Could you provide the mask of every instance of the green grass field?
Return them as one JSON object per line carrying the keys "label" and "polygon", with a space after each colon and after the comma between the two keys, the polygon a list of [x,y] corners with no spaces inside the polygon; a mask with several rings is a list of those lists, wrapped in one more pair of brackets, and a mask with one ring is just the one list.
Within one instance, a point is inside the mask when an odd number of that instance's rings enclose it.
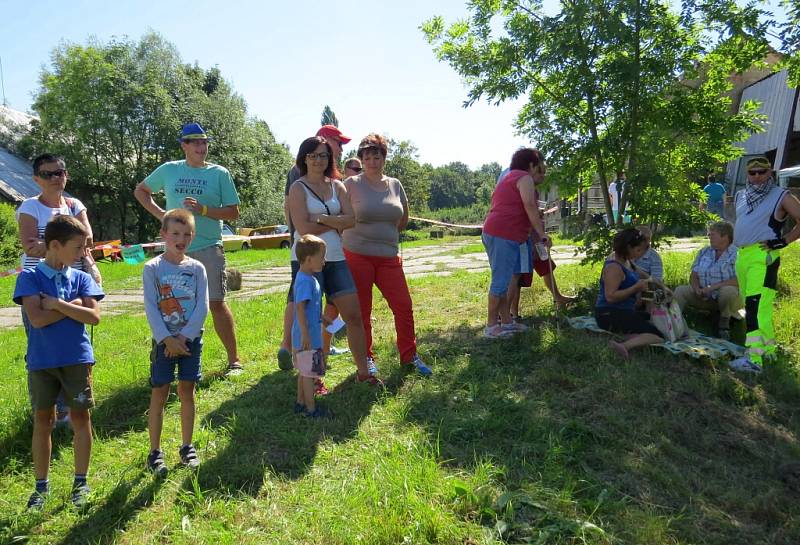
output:
{"label": "green grass field", "polygon": [[[222,379],[223,351],[213,331],[207,331],[195,440],[203,462],[196,477],[177,467],[166,481],[155,481],[144,469],[148,441],[146,426],[149,333],[143,316],[115,316],[95,328],[95,440],[90,477],[94,501],[86,512],[74,513],[67,498],[72,471],[70,432],[56,432],[49,504],[41,515],[25,513],[24,504],[32,488],[29,411],[23,358],[25,337],[20,329],[0,332],[0,348],[5,354],[0,394],[0,543],[126,543],[481,544],[485,543],[694,544],[800,544],[800,483],[789,478],[783,464],[800,461],[800,382],[797,287],[785,281],[799,276],[800,251],[794,246],[785,256],[775,323],[783,353],[759,378],[734,375],[721,363],[672,357],[656,349],[643,351],[624,364],[614,359],[603,336],[553,327],[551,306],[539,281],[523,294],[523,314],[532,317],[533,330],[509,340],[486,341],[480,337],[489,274],[464,273],[411,280],[420,352],[436,371],[432,380],[404,374],[398,367],[390,315],[383,301],[376,300],[377,359],[388,386],[380,391],[352,383],[352,362],[335,357],[327,382],[332,393],[322,402],[336,414],[331,421],[310,422],[292,414],[294,374],[278,370],[273,357],[279,343],[283,294],[232,304],[247,371],[241,376]],[[564,265],[556,273],[564,292],[581,291],[585,299],[574,312],[587,312],[600,267]],[[168,465],[175,465],[179,443],[178,402],[171,397],[163,432]],[[666,278],[673,283],[686,275],[691,255],[665,255]]]}

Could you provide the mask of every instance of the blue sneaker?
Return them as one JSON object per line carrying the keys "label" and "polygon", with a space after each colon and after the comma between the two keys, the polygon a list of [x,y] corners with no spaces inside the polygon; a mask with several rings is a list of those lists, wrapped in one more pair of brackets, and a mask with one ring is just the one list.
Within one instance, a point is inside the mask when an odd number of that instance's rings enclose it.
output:
{"label": "blue sneaker", "polygon": [[734,360],[729,363],[729,366],[732,370],[747,373],[756,374],[760,374],[762,371],[762,367],[757,363],[751,361],[748,356],[744,356]]}
{"label": "blue sneaker", "polygon": [[331,418],[332,414],[328,410],[321,406],[317,405],[313,411],[307,411],[304,413],[305,417],[314,419],[327,418]]}
{"label": "blue sneaker", "polygon": [[424,361],[415,353],[415,357],[404,365],[413,366],[420,375],[427,377],[432,375],[433,373],[432,369],[426,365]]}
{"label": "blue sneaker", "polygon": [[47,493],[42,493],[38,491],[34,491],[30,497],[27,503],[27,509],[35,511],[41,511],[44,507],[45,502]]}
{"label": "blue sneaker", "polygon": [[304,414],[306,411],[305,405],[300,403],[295,402],[294,406],[293,411],[296,414]]}
{"label": "blue sneaker", "polygon": [[368,356],[367,359],[367,366],[368,374],[373,377],[378,375],[379,371],[373,358]]}

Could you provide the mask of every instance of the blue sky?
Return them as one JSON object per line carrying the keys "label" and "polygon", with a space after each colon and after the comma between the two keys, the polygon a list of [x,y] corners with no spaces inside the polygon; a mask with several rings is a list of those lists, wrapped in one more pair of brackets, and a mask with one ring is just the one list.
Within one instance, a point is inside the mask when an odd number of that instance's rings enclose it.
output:
{"label": "blue sky", "polygon": [[381,2],[338,1],[272,2],[239,1],[215,2],[209,0],[120,2],[35,0],[31,1],[9,0],[0,3],[0,56],[3,62],[6,98],[11,108],[28,111],[41,67],[49,62],[50,52],[63,40],[84,44],[90,35],[104,41],[114,35],[138,38],[150,28],[177,46],[183,60],[209,67],[216,65],[247,102],[250,113],[268,122],[279,141],[287,143],[294,152],[302,139],[316,131],[324,104],[332,106],[345,133],[356,140],[373,131],[412,141],[420,150],[420,159],[437,165],[460,160],[474,168],[490,161],[507,162],[515,148],[527,142],[514,135],[512,124],[520,103],[497,106],[482,104],[463,109],[466,88],[448,64],[439,63],[418,28],[423,21],[434,15],[443,15],[449,23],[467,14],[464,0]]}

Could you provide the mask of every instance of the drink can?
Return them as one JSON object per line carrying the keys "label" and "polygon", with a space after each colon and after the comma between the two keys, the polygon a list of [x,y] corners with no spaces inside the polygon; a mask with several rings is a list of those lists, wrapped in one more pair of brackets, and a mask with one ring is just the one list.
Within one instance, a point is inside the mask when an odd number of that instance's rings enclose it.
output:
{"label": "drink can", "polygon": [[537,254],[540,260],[545,261],[549,260],[549,253],[548,249],[544,243],[540,242],[534,245]]}

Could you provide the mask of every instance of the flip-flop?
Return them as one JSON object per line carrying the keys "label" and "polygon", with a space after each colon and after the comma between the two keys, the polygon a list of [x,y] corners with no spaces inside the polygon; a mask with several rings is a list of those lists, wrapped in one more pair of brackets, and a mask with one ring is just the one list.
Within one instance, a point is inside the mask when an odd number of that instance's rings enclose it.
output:
{"label": "flip-flop", "polygon": [[226,372],[226,376],[235,376],[240,375],[243,371],[243,367],[240,362],[236,361],[237,362],[230,362],[227,367]]}

